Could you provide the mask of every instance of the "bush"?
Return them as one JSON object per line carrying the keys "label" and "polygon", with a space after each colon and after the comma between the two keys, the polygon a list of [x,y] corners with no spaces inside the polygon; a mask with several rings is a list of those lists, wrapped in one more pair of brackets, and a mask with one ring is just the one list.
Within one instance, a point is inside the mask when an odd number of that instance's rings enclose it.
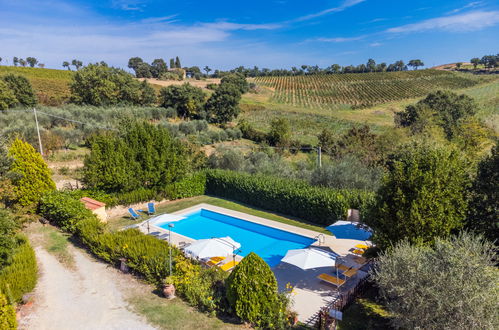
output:
{"label": "bush", "polygon": [[379,257],[379,266],[374,274],[374,278],[392,316],[391,320],[394,327],[398,329],[499,329],[499,321],[497,309],[499,302],[498,288],[499,284],[499,275],[496,267],[494,245],[480,237],[465,233],[447,240],[437,238],[433,247],[411,245],[406,241],[400,243]]}
{"label": "bush", "polygon": [[76,224],[80,221],[87,218],[95,217],[95,215],[89,210],[85,208],[84,204],[80,201],[78,197],[72,196],[71,193],[58,191],[54,191],[46,194],[41,198],[39,209],[39,214],[63,229],[70,232],[74,232]]}
{"label": "bush", "polygon": [[19,175],[13,182],[16,199],[16,203],[22,206],[27,206],[32,207],[36,205],[44,193],[50,191],[55,190],[55,184],[52,180],[50,171],[42,156],[29,144],[17,138],[9,148],[9,154],[14,160],[10,171]]}
{"label": "bush", "polygon": [[14,219],[10,215],[7,211],[0,209],[0,270],[11,262],[11,258],[15,248],[17,241],[15,237],[15,230],[17,229],[17,225]]}
{"label": "bush", "polygon": [[0,293],[0,329],[8,330],[13,329],[17,329],[17,325],[16,314],[15,310],[13,306],[9,304],[4,294]]}
{"label": "bush", "polygon": [[241,97],[241,93],[238,86],[226,83],[228,84],[221,84],[210,97],[205,104],[205,109],[209,122],[216,123],[226,123],[238,117],[240,111],[239,104]]}
{"label": "bush", "polygon": [[266,262],[257,255],[252,252],[243,259],[236,267],[229,276],[226,282],[227,298],[231,307],[239,318],[252,324],[258,327],[271,329],[282,328],[286,306],[282,306],[278,293],[278,288],[276,279],[272,271]]}
{"label": "bush", "polygon": [[170,185],[166,189],[166,194],[167,198],[173,200],[181,198],[193,197],[194,196],[204,195],[206,187],[206,174],[203,172],[198,172],[188,176],[181,180]]}
{"label": "bush", "polygon": [[128,192],[118,193],[115,194],[117,205],[129,205],[141,202],[148,201],[156,199],[157,200],[161,200],[163,196],[154,189],[138,188],[140,189],[133,190]]}
{"label": "bush", "polygon": [[222,311],[224,304],[224,281],[228,274],[215,267],[206,269],[186,258],[180,253],[175,259],[174,275],[172,277],[173,284],[175,285],[177,294],[187,301],[191,305],[202,311],[213,313],[217,310]]}
{"label": "bush", "polygon": [[3,268],[0,272],[0,292],[3,292],[7,297],[10,302],[20,302],[23,295],[33,290],[36,284],[37,278],[37,265],[35,253],[28,240],[23,237],[19,237],[19,245],[15,250],[13,255],[11,264]]}
{"label": "bush", "polygon": [[5,110],[16,105],[18,101],[13,92],[10,88],[5,82],[0,79],[0,110]]}
{"label": "bush", "polygon": [[206,193],[213,195],[228,198],[265,209],[295,216],[313,223],[324,225],[328,225],[337,220],[345,217],[348,208],[354,208],[365,210],[372,201],[373,197],[372,193],[360,190],[336,190],[311,186],[304,181],[284,179],[271,176],[255,175],[219,170],[209,170],[207,176]]}
{"label": "bush", "polygon": [[23,76],[13,74],[9,74],[2,77],[2,78],[9,87],[14,94],[17,100],[17,103],[22,106],[31,107],[35,106],[37,104],[37,100],[31,84],[28,79]]}

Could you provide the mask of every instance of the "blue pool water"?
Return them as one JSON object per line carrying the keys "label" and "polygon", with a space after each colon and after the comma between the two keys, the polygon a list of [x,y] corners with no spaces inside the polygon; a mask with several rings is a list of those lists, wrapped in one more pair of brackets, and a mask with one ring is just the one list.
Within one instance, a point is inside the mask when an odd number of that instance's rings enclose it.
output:
{"label": "blue pool water", "polygon": [[[272,267],[278,264],[289,249],[299,249],[307,247],[316,241],[310,238],[274,228],[247,221],[234,217],[203,209],[198,210],[198,211],[185,215],[185,219],[173,222],[174,224],[173,232],[195,239],[204,239],[208,238],[229,236],[241,245],[239,256],[245,256],[252,252],[256,253],[261,257]],[[168,223],[163,223],[159,225],[161,228],[168,229]]]}

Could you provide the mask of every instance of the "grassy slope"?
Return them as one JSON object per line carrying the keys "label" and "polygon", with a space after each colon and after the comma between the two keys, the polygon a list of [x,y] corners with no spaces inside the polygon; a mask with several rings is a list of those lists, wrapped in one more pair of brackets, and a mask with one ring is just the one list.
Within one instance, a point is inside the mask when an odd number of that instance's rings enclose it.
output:
{"label": "grassy slope", "polygon": [[38,97],[40,103],[47,105],[59,105],[69,98],[70,94],[69,89],[69,83],[73,74],[72,71],[51,69],[24,67],[0,66],[0,76],[11,73],[22,75],[29,79]]}
{"label": "grassy slope", "polygon": [[[294,137],[304,143],[317,143],[317,135],[323,128],[329,128],[339,135],[353,125],[368,124],[376,132],[381,133],[394,128],[393,116],[395,112],[402,111],[407,105],[417,102],[420,98],[413,98],[390,102],[363,109],[344,108],[336,110],[324,110],[279,104],[271,100],[272,91],[267,88],[261,88],[261,92],[257,94],[244,94],[242,102],[243,111],[240,116],[254,125],[258,129],[266,131],[269,129],[271,120],[280,117],[286,117],[290,122]],[[467,94],[475,98],[480,107],[478,116],[497,131],[499,131],[499,76],[488,77],[489,81],[469,88],[454,90],[455,92]]]}
{"label": "grassy slope", "polygon": [[[298,221],[292,218],[278,214],[247,206],[243,204],[234,202],[227,200],[210,196],[200,196],[168,202],[158,207],[157,208],[157,214],[170,213],[184,209],[201,203],[205,203],[233,210],[279,222],[303,228],[320,232],[331,236],[331,233],[322,227]],[[127,215],[124,216],[110,219],[109,224],[112,229],[118,229],[122,227],[133,223]]]}

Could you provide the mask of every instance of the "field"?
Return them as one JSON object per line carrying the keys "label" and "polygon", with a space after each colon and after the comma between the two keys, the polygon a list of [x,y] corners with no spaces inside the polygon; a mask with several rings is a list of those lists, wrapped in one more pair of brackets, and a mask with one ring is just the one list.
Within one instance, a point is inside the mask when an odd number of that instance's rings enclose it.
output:
{"label": "field", "polygon": [[29,79],[37,95],[38,99],[41,104],[55,106],[63,103],[70,97],[69,85],[73,72],[66,70],[46,69],[26,67],[0,66],[0,76],[12,73],[22,75]]}
{"label": "field", "polygon": [[258,85],[268,88],[273,92],[271,100],[276,103],[316,109],[341,109],[351,107],[368,107],[387,102],[423,96],[436,89],[448,89],[452,90],[471,87],[490,78],[435,70],[421,70],[417,71],[390,72],[357,74],[314,75],[277,77],[258,77],[254,80]]}

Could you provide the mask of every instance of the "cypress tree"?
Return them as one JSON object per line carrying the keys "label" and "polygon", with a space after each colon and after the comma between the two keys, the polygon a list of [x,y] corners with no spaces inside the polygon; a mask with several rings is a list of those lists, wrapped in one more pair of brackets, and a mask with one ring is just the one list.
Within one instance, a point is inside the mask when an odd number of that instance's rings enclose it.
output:
{"label": "cypress tree", "polygon": [[175,67],[177,68],[181,68],[181,65],[179,57],[177,56],[175,59]]}

